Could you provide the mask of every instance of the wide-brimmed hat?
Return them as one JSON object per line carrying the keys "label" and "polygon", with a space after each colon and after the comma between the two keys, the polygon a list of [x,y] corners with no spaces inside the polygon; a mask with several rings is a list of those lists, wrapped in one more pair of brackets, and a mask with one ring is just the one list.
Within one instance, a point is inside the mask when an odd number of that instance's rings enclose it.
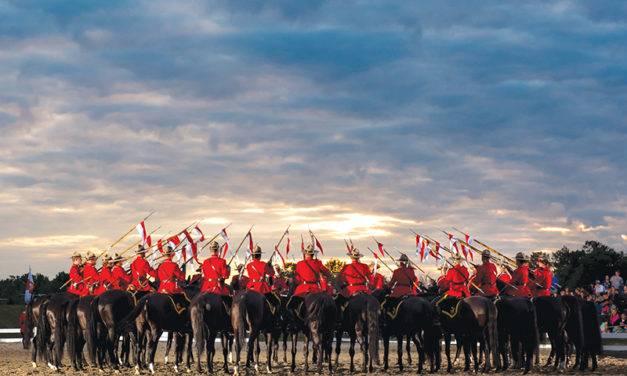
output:
{"label": "wide-brimmed hat", "polygon": [[312,245],[308,245],[303,251],[305,254],[314,255],[314,254],[319,251]]}
{"label": "wide-brimmed hat", "polygon": [[211,241],[209,244],[209,249],[212,250],[218,250],[220,247],[219,243],[216,241]]}
{"label": "wide-brimmed hat", "polygon": [[528,262],[528,258],[522,252],[518,252],[515,257],[516,261],[524,262]]}
{"label": "wide-brimmed hat", "polygon": [[260,246],[259,245],[255,245],[252,251],[252,255],[260,255],[262,254],[262,250]]}
{"label": "wide-brimmed hat", "polygon": [[165,256],[171,256],[174,252],[173,248],[169,245],[164,248],[164,252],[163,252]]}
{"label": "wide-brimmed hat", "polygon": [[454,254],[452,257],[453,261],[457,262],[461,261],[461,256],[458,254]]}
{"label": "wide-brimmed hat", "polygon": [[363,256],[357,248],[355,248],[349,253],[346,254],[352,258],[356,258],[355,259],[363,257]]}
{"label": "wide-brimmed hat", "polygon": [[122,261],[124,261],[123,260],[122,256],[117,253],[115,253],[111,259],[111,262],[116,263]]}
{"label": "wide-brimmed hat", "polygon": [[489,259],[490,255],[490,251],[488,249],[484,249],[482,252],[482,257],[488,257]]}
{"label": "wide-brimmed hat", "polygon": [[402,253],[397,261],[403,263],[408,263],[409,261],[409,259],[407,255],[403,253],[403,255]]}
{"label": "wide-brimmed hat", "polygon": [[73,255],[69,258],[82,258],[82,256],[80,252],[79,251],[75,251],[71,254]]}
{"label": "wide-brimmed hat", "polygon": [[88,251],[86,254],[86,258],[89,259],[95,259],[97,257],[95,253],[91,251]]}
{"label": "wide-brimmed hat", "polygon": [[142,253],[146,253],[146,249],[145,248],[142,244],[138,244],[138,246],[136,252],[138,254]]}
{"label": "wide-brimmed hat", "polygon": [[112,258],[108,253],[105,253],[103,257],[103,263],[108,262],[110,262]]}

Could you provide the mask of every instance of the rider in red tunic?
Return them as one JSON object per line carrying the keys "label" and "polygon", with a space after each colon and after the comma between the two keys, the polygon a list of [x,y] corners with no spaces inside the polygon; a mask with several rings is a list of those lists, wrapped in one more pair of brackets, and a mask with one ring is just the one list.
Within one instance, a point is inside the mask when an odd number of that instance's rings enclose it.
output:
{"label": "rider in red tunic", "polygon": [[185,278],[184,274],[176,263],[172,261],[173,251],[172,247],[167,246],[164,252],[165,260],[158,266],[158,277],[160,281],[160,285],[157,292],[176,293],[181,293],[182,291],[178,285],[180,282],[184,282]]}
{"label": "rider in red tunic", "polygon": [[407,266],[409,260],[406,254],[402,254],[398,260],[400,266],[394,271],[391,279],[388,285],[390,287],[391,291],[390,297],[396,298],[413,294],[413,287],[417,282],[414,270]]}
{"label": "rider in red tunic", "polygon": [[275,273],[270,263],[265,263],[260,260],[262,252],[261,247],[255,246],[251,254],[253,259],[247,266],[246,270],[250,280],[247,286],[247,289],[257,291],[263,294],[271,292],[270,284],[268,283],[269,279],[275,275]]}
{"label": "rider in red tunic", "polygon": [[230,269],[227,265],[225,260],[218,255],[220,247],[217,241],[212,241],[209,246],[212,255],[204,261],[202,265],[203,282],[202,287],[203,292],[207,291],[222,295],[231,295],[224,281],[230,276]]}
{"label": "rider in red tunic", "polygon": [[151,267],[147,260],[144,257],[147,250],[140,244],[136,252],[137,256],[131,265],[131,272],[133,279],[132,284],[137,290],[142,291],[151,291],[152,289],[148,282],[149,277],[157,278],[157,274],[155,270]]}
{"label": "rider in red tunic", "polygon": [[530,282],[529,286],[533,297],[547,296],[551,295],[550,291],[553,275],[548,266],[549,262],[547,257],[543,254],[537,257],[536,263],[538,267],[530,278],[533,278],[533,282]]}
{"label": "rider in red tunic", "polygon": [[243,275],[244,269],[244,265],[242,264],[238,264],[236,268],[238,272],[238,274],[234,276],[233,277],[230,284],[234,291],[237,291],[242,290],[246,288],[249,282],[249,278],[247,276]]}
{"label": "rider in red tunic", "polygon": [[108,254],[104,254],[102,262],[102,267],[100,273],[100,278],[101,284],[105,290],[113,289],[113,283],[111,267],[111,256]]}
{"label": "rider in red tunic", "polygon": [[83,282],[83,275],[82,258],[81,254],[76,250],[72,255],[73,264],[70,270],[69,274],[71,282],[67,290],[69,292],[81,296],[87,295],[88,291],[85,286]]}
{"label": "rider in red tunic", "polygon": [[369,265],[371,272],[371,277],[369,285],[371,291],[379,290],[384,288],[385,284],[384,278],[381,274],[377,273],[374,267],[374,263],[370,263]]}
{"label": "rider in red tunic", "polygon": [[508,286],[505,290],[506,295],[516,296],[521,297],[530,297],[531,293],[527,285],[528,284],[529,276],[528,260],[522,252],[518,252],[516,256],[516,262],[518,267],[511,273],[512,275],[510,283],[511,286]]}
{"label": "rider in red tunic", "polygon": [[477,271],[473,279],[473,282],[478,288],[476,295],[490,297],[498,295],[499,292],[496,286],[496,266],[490,262],[490,252],[486,248],[482,253],[482,265],[477,266]]}
{"label": "rider in red tunic", "polygon": [[90,295],[97,295],[105,291],[100,282],[100,275],[95,266],[97,257],[92,251],[87,251],[87,261],[84,267],[83,274],[84,281],[86,284]]}
{"label": "rider in red tunic", "polygon": [[461,264],[461,256],[456,253],[453,257],[453,262],[454,266],[450,269],[448,271],[445,278],[446,283],[448,286],[448,291],[445,293],[450,297],[461,298],[471,296],[467,285],[469,281],[469,273],[466,267]]}
{"label": "rider in red tunic", "polygon": [[296,266],[295,275],[295,281],[299,284],[295,290],[294,295],[303,296],[308,293],[321,292],[322,288],[320,282],[320,273],[326,276],[330,276],[330,272],[320,261],[313,258],[316,251],[312,245],[309,245],[304,251],[305,255],[305,259],[298,262]]}
{"label": "rider in red tunic", "polygon": [[122,290],[127,290],[128,287],[132,280],[132,277],[125,271],[121,265],[123,258],[116,253],[113,257],[111,261],[114,265],[112,269],[112,279],[113,289]]}
{"label": "rider in red tunic", "polygon": [[336,280],[337,285],[340,287],[340,294],[346,298],[348,298],[359,292],[370,294],[369,286],[369,282],[372,277],[371,271],[367,264],[359,262],[359,258],[364,256],[355,248],[348,254],[351,259],[351,263],[345,265],[339,273]]}

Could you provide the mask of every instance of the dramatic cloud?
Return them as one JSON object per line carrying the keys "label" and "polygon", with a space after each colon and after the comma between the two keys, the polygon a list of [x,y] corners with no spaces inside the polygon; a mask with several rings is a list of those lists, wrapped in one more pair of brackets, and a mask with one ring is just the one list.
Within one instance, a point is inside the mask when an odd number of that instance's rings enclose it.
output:
{"label": "dramatic cloud", "polygon": [[[207,234],[229,224],[232,238],[240,238],[253,223],[255,241],[270,250],[290,223],[295,240],[311,228],[326,246],[326,255],[344,256],[343,237],[352,237],[361,249],[373,245],[372,235],[389,245],[411,251],[414,243],[409,227],[443,240],[440,230],[455,226],[508,253],[579,246],[587,239],[597,239],[619,250],[625,249],[627,220],[625,132],[627,7],[613,2],[530,2],[511,4],[496,1],[445,6],[439,2],[374,2],[279,1],[175,3],[165,1],[99,2],[78,5],[55,1],[9,1],[0,6],[0,229],[1,277],[26,271],[27,266],[50,275],[67,268],[67,257],[74,249],[105,249],[151,210],[158,211],[147,223],[147,230],[168,234],[198,221]],[[135,235],[114,248],[117,252],[137,241]]]}

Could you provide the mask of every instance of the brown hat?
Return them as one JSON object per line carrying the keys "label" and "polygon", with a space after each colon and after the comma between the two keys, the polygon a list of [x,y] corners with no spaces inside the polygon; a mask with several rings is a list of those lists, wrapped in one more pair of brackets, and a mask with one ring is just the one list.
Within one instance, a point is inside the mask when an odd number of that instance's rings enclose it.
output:
{"label": "brown hat", "polygon": [[356,259],[363,257],[363,256],[357,248],[355,248],[349,253],[347,253],[351,258]]}
{"label": "brown hat", "polygon": [[219,243],[216,241],[211,241],[209,244],[210,251],[211,250],[218,250],[220,247]]}
{"label": "brown hat", "polygon": [[515,257],[516,261],[524,262],[528,262],[528,258],[521,252],[518,252]]}
{"label": "brown hat", "polygon": [[105,253],[103,257],[103,261],[109,261],[113,258],[107,253]]}
{"label": "brown hat", "polygon": [[86,254],[86,258],[89,259],[95,259],[97,257],[95,253],[91,251],[88,251]]}
{"label": "brown hat", "polygon": [[317,249],[315,249],[313,245],[309,245],[302,251],[306,254],[310,255],[314,255],[317,251]]}
{"label": "brown hat", "polygon": [[138,246],[136,252],[138,254],[142,253],[146,253],[146,249],[145,248],[142,244],[138,244]]}
{"label": "brown hat", "polygon": [[252,254],[255,255],[260,255],[262,254],[262,250],[260,246],[259,245],[255,245],[255,246],[252,251]]}
{"label": "brown hat", "polygon": [[407,255],[403,253],[403,255],[402,253],[397,261],[403,263],[408,263],[409,261],[409,259]]}
{"label": "brown hat", "polygon": [[117,253],[115,253],[112,258],[111,261],[111,262],[115,263],[119,262],[123,260],[122,256],[121,256]]}
{"label": "brown hat", "polygon": [[490,256],[490,251],[488,249],[484,249],[482,252],[482,257],[486,257],[489,258]]}
{"label": "brown hat", "polygon": [[71,258],[73,259],[76,258],[82,258],[82,256],[80,252],[78,251],[74,251],[72,254]]}
{"label": "brown hat", "polygon": [[461,261],[461,256],[458,254],[453,254],[452,258],[454,262],[457,262]]}
{"label": "brown hat", "polygon": [[165,247],[164,251],[164,255],[167,256],[171,256],[174,252],[173,248],[169,245]]}

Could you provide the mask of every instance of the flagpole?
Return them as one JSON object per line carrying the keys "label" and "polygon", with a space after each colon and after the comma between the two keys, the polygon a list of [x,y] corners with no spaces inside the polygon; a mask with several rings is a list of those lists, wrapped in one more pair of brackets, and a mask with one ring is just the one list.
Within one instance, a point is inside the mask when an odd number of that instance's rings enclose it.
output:
{"label": "flagpole", "polygon": [[246,238],[251,232],[254,226],[254,224],[253,224],[245,235],[243,239],[241,241],[236,250],[232,256],[227,264],[227,266],[230,266],[231,263],[237,254],[242,245]]}
{"label": "flagpole", "polygon": [[269,259],[270,261],[274,255],[275,254],[278,247],[281,243],[284,238],[286,233],[288,232],[290,227],[291,227],[291,224],[290,224],[283,233],[279,241],[275,246],[275,249],[271,255]]}
{"label": "flagpole", "polygon": [[[117,244],[122,240],[134,230],[136,229],[137,225],[133,227],[128,231],[128,232],[123,235],[106,249],[107,250],[102,251],[97,257],[97,259],[99,258],[110,249]],[[145,221],[157,211],[155,211],[154,210],[141,220],[140,223]]]}
{"label": "flagpole", "polygon": [[[221,230],[213,237],[207,241],[206,242],[198,252],[199,254],[205,247],[206,249],[207,245],[211,243],[211,241],[215,240],[221,233],[222,230]],[[228,225],[223,228],[223,230],[225,230],[233,223],[229,223]]]}

